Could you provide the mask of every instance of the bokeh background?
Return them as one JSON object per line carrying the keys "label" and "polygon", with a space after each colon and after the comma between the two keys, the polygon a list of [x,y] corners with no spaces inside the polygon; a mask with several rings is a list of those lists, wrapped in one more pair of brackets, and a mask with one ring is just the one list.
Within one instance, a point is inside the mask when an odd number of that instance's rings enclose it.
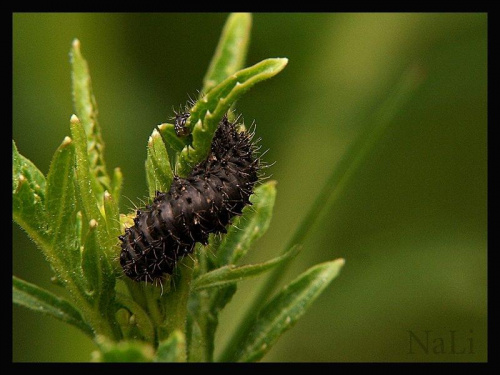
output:
{"label": "bokeh background", "polygon": [[[426,78],[392,120],[391,126],[345,186],[335,203],[304,244],[304,249],[283,278],[285,283],[315,263],[341,257],[347,259],[343,271],[292,330],[288,331],[265,357],[265,361],[485,361],[487,357],[487,14],[313,14],[257,13],[254,18],[247,66],[269,57],[289,57],[289,65],[280,75],[251,89],[236,105],[248,124],[254,119],[264,148],[270,148],[264,160],[277,163],[270,169],[278,189],[274,216],[267,234],[257,244],[244,261],[253,262],[269,259],[283,250],[327,179],[357,137],[371,129],[374,114],[410,66],[418,66]],[[72,39],[78,37],[90,66],[106,150],[108,170],[120,165],[125,176],[123,194],[137,204],[147,193],[144,166],[147,140],[155,125],[167,120],[173,110],[197,92],[228,14],[64,14],[24,14],[13,14],[13,137],[20,151],[46,173],[53,153],[68,133],[72,110],[69,52]],[[95,348],[92,342],[73,327],[13,306],[13,361],[87,361]],[[41,254],[17,226],[13,224],[13,274],[53,291],[60,292],[50,281],[51,273]],[[217,342],[219,349],[237,325],[244,308],[260,284],[256,279],[241,284],[235,297],[222,314]],[[414,346],[409,355],[409,330],[423,339],[429,330],[429,354]],[[451,354],[450,331],[456,331],[456,352],[465,349],[465,354]],[[442,340],[445,354],[432,351]],[[123,198],[122,213],[132,206]]]}

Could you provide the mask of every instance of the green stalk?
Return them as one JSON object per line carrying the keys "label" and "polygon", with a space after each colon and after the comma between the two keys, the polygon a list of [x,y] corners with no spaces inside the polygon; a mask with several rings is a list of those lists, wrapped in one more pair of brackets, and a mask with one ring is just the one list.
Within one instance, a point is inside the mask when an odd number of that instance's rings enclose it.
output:
{"label": "green stalk", "polygon": [[[194,259],[187,255],[177,266],[178,274],[173,276],[174,278],[173,290],[164,297],[162,301],[165,311],[165,321],[159,330],[159,341],[161,342],[169,337],[170,334],[176,330],[180,331],[185,336],[186,334],[187,306],[190,290],[190,286],[192,279],[194,267]],[[186,357],[184,354],[184,361],[186,361]]]}

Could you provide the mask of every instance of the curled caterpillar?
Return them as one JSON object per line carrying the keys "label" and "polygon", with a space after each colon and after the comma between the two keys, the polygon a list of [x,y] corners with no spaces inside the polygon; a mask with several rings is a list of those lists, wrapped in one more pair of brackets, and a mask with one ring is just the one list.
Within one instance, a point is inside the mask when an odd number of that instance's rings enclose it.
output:
{"label": "curled caterpillar", "polygon": [[124,234],[119,237],[121,244],[120,263],[125,274],[133,280],[157,283],[167,274],[172,274],[178,260],[193,252],[196,242],[207,246],[210,233],[227,233],[226,226],[231,223],[232,218],[241,214],[244,207],[251,204],[249,198],[253,192],[254,186],[259,179],[259,159],[255,157],[256,147],[252,142],[253,134],[237,130],[236,123],[231,123],[225,115],[220,122],[213,138],[210,152],[206,160],[195,166],[189,176],[185,178],[175,177],[168,192],[157,192],[153,202],[142,209],[138,210],[132,227],[126,229]]}

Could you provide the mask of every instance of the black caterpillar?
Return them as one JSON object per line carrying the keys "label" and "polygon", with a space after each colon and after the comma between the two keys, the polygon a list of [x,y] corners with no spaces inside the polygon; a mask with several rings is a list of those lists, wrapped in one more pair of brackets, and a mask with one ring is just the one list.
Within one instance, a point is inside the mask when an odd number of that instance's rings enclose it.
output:
{"label": "black caterpillar", "polygon": [[175,132],[178,137],[184,137],[190,134],[190,131],[188,127],[186,127],[186,123],[188,118],[189,118],[189,112],[175,112],[175,117],[172,119],[175,120],[174,127]]}
{"label": "black caterpillar", "polygon": [[190,128],[186,127],[186,123],[190,115],[189,110],[196,102],[190,97],[190,99],[186,105],[184,111],[180,107],[179,111],[173,110],[175,116],[170,119],[174,121],[174,128],[175,132],[178,137],[184,137],[190,134]]}
{"label": "black caterpillar", "polygon": [[245,205],[250,205],[249,197],[253,192],[254,186],[259,179],[259,158],[254,157],[257,149],[252,141],[253,133],[237,130],[236,123],[231,123],[225,115],[220,122],[213,138],[210,152],[206,160],[195,166],[187,178],[174,177],[169,192],[157,192],[153,202],[142,209],[138,210],[132,227],[126,229],[124,235],[119,236],[121,243],[120,263],[125,274],[133,280],[157,283],[167,274],[172,274],[178,260],[188,254],[192,253],[197,242],[207,246],[210,233],[227,233],[226,227],[234,216],[240,216]]}

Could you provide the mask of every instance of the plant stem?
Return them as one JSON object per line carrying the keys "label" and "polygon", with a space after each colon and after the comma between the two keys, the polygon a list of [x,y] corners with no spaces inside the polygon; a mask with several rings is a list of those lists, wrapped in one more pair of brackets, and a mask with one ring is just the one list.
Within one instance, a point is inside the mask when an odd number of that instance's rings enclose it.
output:
{"label": "plant stem", "polygon": [[[284,248],[284,253],[294,245],[303,243],[317,225],[323,222],[325,215],[329,213],[347,185],[350,179],[356,172],[391,124],[393,119],[422,80],[422,73],[418,66],[411,67],[405,72],[393,91],[374,114],[372,120],[373,126],[371,130],[359,137],[344,155],[337,166],[333,171],[317,197],[309,211],[300,224],[292,237]],[[251,304],[238,326],[238,330],[232,336],[220,357],[220,361],[230,361],[234,350],[238,347],[238,345],[248,334],[250,323],[262,305],[268,298],[282,278],[290,264],[287,260],[279,267],[272,271]]]}
{"label": "plant stem", "polygon": [[174,276],[174,289],[162,299],[162,301],[165,311],[165,321],[159,330],[159,340],[160,342],[168,338],[169,334],[175,330],[178,330],[186,336],[187,304],[190,292],[190,286],[192,279],[194,267],[194,259],[187,255],[178,265],[178,274]]}
{"label": "plant stem", "polygon": [[96,336],[104,336],[112,341],[118,341],[122,339],[122,334],[119,326],[114,317],[103,315],[98,311],[95,311],[91,316],[87,316],[89,323],[95,331]]}

